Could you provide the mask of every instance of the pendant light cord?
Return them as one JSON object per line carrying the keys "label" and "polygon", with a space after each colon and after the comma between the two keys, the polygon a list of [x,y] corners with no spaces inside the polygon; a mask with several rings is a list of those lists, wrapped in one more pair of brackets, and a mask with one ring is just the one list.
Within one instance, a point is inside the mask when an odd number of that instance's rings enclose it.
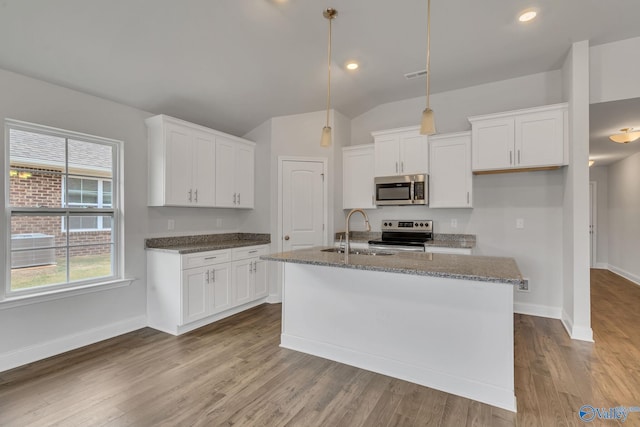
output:
{"label": "pendant light cord", "polygon": [[431,28],[430,19],[431,15],[430,11],[431,7],[431,0],[428,0],[427,17],[427,56],[426,67],[427,71],[426,82],[426,105],[428,109],[430,106],[430,47],[430,32]]}
{"label": "pendant light cord", "polygon": [[327,102],[326,123],[326,127],[329,127],[329,112],[330,108],[331,88],[331,56],[332,34],[332,23],[333,17],[331,16],[328,18],[329,22],[329,26],[328,49],[328,81]]}

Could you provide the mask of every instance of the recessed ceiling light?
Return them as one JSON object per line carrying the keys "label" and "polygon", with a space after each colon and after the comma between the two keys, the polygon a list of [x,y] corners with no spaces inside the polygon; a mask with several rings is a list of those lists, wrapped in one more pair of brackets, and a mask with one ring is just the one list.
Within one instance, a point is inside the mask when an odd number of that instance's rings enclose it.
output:
{"label": "recessed ceiling light", "polygon": [[518,20],[521,22],[528,22],[534,19],[537,15],[537,11],[532,9],[528,9],[530,10],[526,10],[519,15]]}
{"label": "recessed ceiling light", "polygon": [[349,70],[355,70],[359,68],[359,64],[358,63],[354,61],[351,61],[346,64],[346,68]]}

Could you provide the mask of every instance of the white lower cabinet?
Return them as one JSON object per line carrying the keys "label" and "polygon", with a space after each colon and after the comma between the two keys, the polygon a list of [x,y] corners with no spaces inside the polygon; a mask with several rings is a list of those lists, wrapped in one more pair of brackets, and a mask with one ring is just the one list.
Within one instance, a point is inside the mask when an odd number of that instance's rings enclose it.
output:
{"label": "white lower cabinet", "polygon": [[260,256],[268,253],[268,245],[248,247],[181,255],[177,253],[158,251],[147,251],[147,276],[148,280],[147,303],[147,314],[149,326],[162,331],[177,335],[231,315],[262,302],[268,295],[267,272],[267,262],[259,259]]}

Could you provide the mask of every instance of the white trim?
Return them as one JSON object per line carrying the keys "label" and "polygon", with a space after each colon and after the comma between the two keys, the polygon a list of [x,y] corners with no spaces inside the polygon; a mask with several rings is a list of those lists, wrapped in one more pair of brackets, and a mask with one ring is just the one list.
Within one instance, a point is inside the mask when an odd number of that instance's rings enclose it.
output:
{"label": "white trim", "polygon": [[597,232],[598,228],[597,223],[597,181],[589,181],[590,191],[590,209],[591,213],[590,236],[591,236],[590,243],[591,256],[590,259],[590,267],[593,268],[597,263]]}
{"label": "white trim", "polygon": [[451,375],[419,366],[412,365],[407,363],[318,341],[314,341],[282,333],[281,338],[281,347],[313,355],[408,381],[478,401],[513,412],[518,411],[514,391],[497,387],[491,384],[487,384]]}
{"label": "white trim", "polygon": [[40,303],[90,293],[104,291],[129,286],[135,279],[123,279],[97,283],[93,283],[82,286],[69,287],[65,288],[46,291],[42,291],[36,294],[27,294],[8,297],[0,300],[0,310],[21,306]]}
{"label": "white trim", "polygon": [[609,269],[609,265],[606,263],[602,262],[598,262],[591,268],[598,269]]}
{"label": "white trim", "polygon": [[620,276],[621,276],[635,284],[640,286],[640,276],[634,274],[613,265],[609,264],[608,265],[608,269],[612,272]]}
{"label": "white trim", "polygon": [[594,342],[593,336],[593,332],[591,328],[579,327],[574,326],[573,322],[567,313],[563,309],[562,314],[562,318],[560,319],[566,331],[572,340],[579,340],[589,342]]}
{"label": "white trim", "polygon": [[525,303],[520,303],[514,302],[514,313],[533,316],[549,318],[556,319],[562,319],[562,308],[558,307],[542,305]]}
{"label": "white trim", "polygon": [[14,351],[0,354],[0,372],[15,368],[30,363],[101,341],[108,339],[146,327],[146,316],[139,316],[111,324],[69,335],[46,342],[30,346]]}

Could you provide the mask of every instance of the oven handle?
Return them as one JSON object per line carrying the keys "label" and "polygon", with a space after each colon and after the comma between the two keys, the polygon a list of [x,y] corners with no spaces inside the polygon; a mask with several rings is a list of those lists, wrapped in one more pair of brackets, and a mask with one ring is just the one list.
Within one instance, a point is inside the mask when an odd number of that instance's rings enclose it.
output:
{"label": "oven handle", "polygon": [[382,250],[392,252],[424,252],[426,251],[424,246],[401,246],[395,245],[373,244],[369,244],[369,250]]}

